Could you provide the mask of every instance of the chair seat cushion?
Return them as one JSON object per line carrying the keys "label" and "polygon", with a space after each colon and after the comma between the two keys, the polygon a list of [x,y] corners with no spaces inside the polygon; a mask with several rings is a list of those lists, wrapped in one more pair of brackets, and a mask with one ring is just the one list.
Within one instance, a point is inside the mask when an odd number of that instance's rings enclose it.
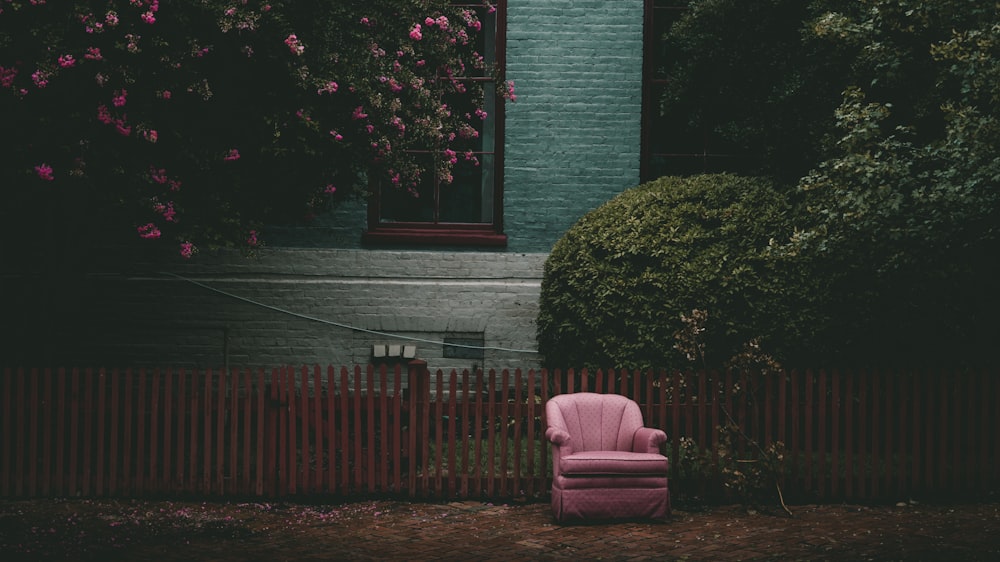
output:
{"label": "chair seat cushion", "polygon": [[560,470],[562,475],[570,477],[577,476],[602,475],[659,475],[666,474],[668,470],[668,458],[662,455],[653,453],[639,453],[623,451],[598,451],[577,452],[560,458]]}

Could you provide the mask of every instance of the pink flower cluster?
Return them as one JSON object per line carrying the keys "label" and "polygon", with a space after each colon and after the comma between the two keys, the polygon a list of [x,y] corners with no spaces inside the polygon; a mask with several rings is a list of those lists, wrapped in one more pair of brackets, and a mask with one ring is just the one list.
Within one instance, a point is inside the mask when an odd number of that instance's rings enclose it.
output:
{"label": "pink flower cluster", "polygon": [[4,88],[9,88],[13,87],[14,82],[18,73],[17,69],[13,67],[7,68],[0,66],[0,85]]}
{"label": "pink flower cluster", "polygon": [[153,210],[159,214],[161,214],[167,222],[177,222],[176,215],[176,211],[174,207],[174,203],[172,201],[165,204],[160,202],[155,197],[153,200]]}
{"label": "pink flower cluster", "polygon": [[223,158],[224,161],[235,161],[241,158],[240,152],[235,148],[231,148],[228,152]]}
{"label": "pink flower cluster", "polygon": [[144,239],[156,239],[160,237],[162,233],[154,223],[147,223],[147,224],[137,227],[137,230],[140,237]]}
{"label": "pink flower cluster", "polygon": [[42,163],[34,167],[35,172],[39,178],[45,181],[54,181],[53,168],[46,163]]}
{"label": "pink flower cluster", "polygon": [[303,54],[305,49],[304,45],[300,41],[295,34],[289,34],[284,41],[285,44],[289,49],[292,54],[299,56]]}
{"label": "pink flower cluster", "polygon": [[445,16],[441,15],[436,18],[428,17],[424,19],[424,24],[429,27],[437,26],[443,31],[448,29],[449,25],[449,19]]}
{"label": "pink flower cluster", "polygon": [[49,72],[40,69],[33,72],[31,76],[34,83],[38,88],[45,88],[48,84],[48,80],[51,76]]}

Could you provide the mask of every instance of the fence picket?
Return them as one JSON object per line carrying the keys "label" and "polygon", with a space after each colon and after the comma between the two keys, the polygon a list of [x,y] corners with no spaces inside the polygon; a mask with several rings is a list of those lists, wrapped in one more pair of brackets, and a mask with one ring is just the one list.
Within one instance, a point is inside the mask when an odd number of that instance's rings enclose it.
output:
{"label": "fence picket", "polygon": [[[487,495],[492,497],[495,492],[495,466],[493,460],[495,456],[496,420],[496,401],[495,397],[496,389],[496,370],[490,369],[488,377],[488,396],[487,409],[488,413],[487,422],[487,457],[486,461],[487,471]],[[572,385],[572,377],[571,375],[569,384]]]}
{"label": "fence picket", "polygon": [[[145,382],[146,377],[144,368],[140,368],[137,375],[136,412],[135,454],[134,473],[132,492],[134,493],[143,490],[144,481],[143,476],[146,455],[145,444],[145,433],[146,425],[145,415],[146,411]],[[84,465],[86,468],[87,462],[86,455],[85,453]],[[84,480],[86,488],[86,477]]]}
{"label": "fence picket", "polygon": [[843,420],[840,390],[842,378],[836,370],[829,377],[830,393],[830,410],[831,414],[829,451],[830,457],[830,497],[835,498],[840,496],[841,476],[842,472],[840,453],[842,449],[841,442],[841,425]]}
{"label": "fence picket", "polygon": [[[54,431],[55,449],[54,453],[55,457],[53,493],[57,495],[65,495],[69,493],[65,486],[65,452],[67,448],[66,403],[66,375],[65,368],[59,367],[56,372],[54,405],[56,418]],[[8,474],[7,451],[4,450],[4,466],[0,468],[0,480],[4,480],[1,487],[4,494],[8,491],[6,479],[1,475]],[[96,455],[98,466],[98,475],[101,475],[100,464],[103,460],[102,455],[103,451],[99,449]],[[3,427],[5,431],[2,435],[11,436],[9,421],[5,420]],[[5,417],[9,417],[10,407],[6,400],[4,405]],[[96,492],[99,496],[103,492],[98,485]],[[100,425],[98,431],[98,440],[102,434]],[[103,414],[104,409],[99,407],[98,412]],[[9,388],[5,388],[7,395],[9,399]],[[4,439],[5,443],[9,444],[9,439]],[[98,396],[102,396],[99,389]],[[9,383],[9,378],[5,382]]]}
{"label": "fence picket", "polygon": [[373,377],[374,367],[369,365],[367,371],[367,383],[366,410],[367,414],[366,419],[367,436],[366,443],[367,477],[368,491],[374,493],[376,484],[375,425],[374,404],[374,379]]}
{"label": "fence picket", "polygon": [[154,368],[152,378],[151,387],[150,410],[150,445],[149,464],[149,483],[146,489],[149,491],[159,491],[158,486],[162,479],[160,473],[160,468],[159,461],[161,449],[160,434],[160,416],[161,414],[160,405],[161,377],[160,368]]}
{"label": "fence picket", "polygon": [[41,389],[40,403],[42,412],[41,428],[42,436],[41,467],[40,474],[41,478],[40,491],[41,495],[46,496],[50,495],[51,487],[51,461],[52,435],[53,431],[52,424],[52,372],[47,368],[44,378],[40,385]]}
{"label": "fence picket", "polygon": [[392,487],[391,491],[399,493],[403,490],[402,471],[402,451],[404,446],[402,427],[403,423],[402,408],[402,369],[400,365],[396,365],[394,369],[394,380],[392,406],[392,416],[393,448],[392,452],[393,460],[393,474]]}
{"label": "fence picket", "polygon": [[[105,397],[107,394],[107,374],[103,368],[97,370],[97,449],[96,453],[97,461],[97,487],[93,492],[99,496],[104,496],[104,436],[105,438],[104,426],[105,414],[108,410]],[[118,457],[113,451],[109,458],[112,464],[118,463]],[[117,404],[112,403],[112,407],[117,409]],[[114,494],[114,488],[110,489]]]}
{"label": "fence picket", "polygon": [[[457,449],[461,442],[457,438],[457,381],[458,375],[456,371],[452,370],[448,383],[448,422],[447,437],[448,457],[447,480],[447,490],[446,495],[456,495],[457,491],[456,471]],[[439,444],[443,441],[439,435]]]}
{"label": "fence picket", "polygon": [[387,380],[388,376],[386,366],[382,365],[380,369],[378,403],[377,411],[379,412],[379,434],[382,439],[381,445],[378,449],[379,467],[379,490],[384,493],[389,491],[389,475],[390,453],[395,444],[389,423],[389,401]]}
{"label": "fence picket", "polygon": [[466,368],[462,373],[462,387],[461,418],[462,422],[461,429],[461,439],[460,443],[461,453],[461,465],[463,468],[459,484],[460,488],[460,494],[465,497],[470,497],[469,483],[471,468],[469,462],[471,428],[470,423],[470,373]]}

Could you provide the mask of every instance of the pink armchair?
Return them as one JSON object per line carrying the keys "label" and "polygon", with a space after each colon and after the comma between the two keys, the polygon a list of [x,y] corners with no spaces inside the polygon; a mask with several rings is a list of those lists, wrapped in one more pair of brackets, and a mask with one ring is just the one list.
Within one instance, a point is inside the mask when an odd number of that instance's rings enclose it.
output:
{"label": "pink armchair", "polygon": [[669,464],[667,458],[658,451],[667,438],[662,430],[644,427],[641,411],[635,402],[623,396],[582,392],[555,396],[546,403],[547,428],[546,437],[552,444],[553,478],[551,503],[554,517],[559,522],[576,519],[639,518],[665,518],[670,512],[670,501],[667,476]]}

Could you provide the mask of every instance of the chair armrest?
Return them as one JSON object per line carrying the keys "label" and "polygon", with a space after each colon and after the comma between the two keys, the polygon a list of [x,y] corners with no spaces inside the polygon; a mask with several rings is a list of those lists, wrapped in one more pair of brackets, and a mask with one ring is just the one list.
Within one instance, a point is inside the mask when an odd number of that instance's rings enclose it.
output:
{"label": "chair armrest", "polygon": [[564,430],[554,427],[550,427],[546,430],[545,435],[546,439],[557,446],[565,446],[569,444],[571,440],[570,435]]}
{"label": "chair armrest", "polygon": [[633,439],[633,452],[644,453],[660,453],[660,445],[666,442],[667,438],[665,432],[659,429],[645,427],[641,427],[635,431]]}

